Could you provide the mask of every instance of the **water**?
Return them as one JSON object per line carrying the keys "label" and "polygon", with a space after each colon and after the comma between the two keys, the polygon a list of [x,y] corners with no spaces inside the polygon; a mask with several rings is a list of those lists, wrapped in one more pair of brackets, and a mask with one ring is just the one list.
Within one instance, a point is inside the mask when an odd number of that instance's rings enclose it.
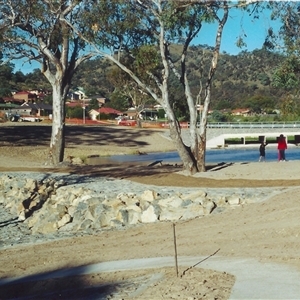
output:
{"label": "water", "polygon": [[[223,163],[238,162],[257,162],[259,158],[259,153],[258,148],[245,148],[231,149],[228,148],[224,149],[210,149],[206,151],[206,163],[218,163],[225,162]],[[182,163],[177,152],[161,152],[159,153],[149,153],[146,155],[115,155],[105,158],[91,158],[88,163],[93,165],[101,163],[105,160],[107,162],[116,162],[120,163],[125,162],[133,162],[137,163],[138,162],[142,163],[158,161],[162,160],[165,164],[166,162],[173,163]],[[286,160],[300,160],[300,148],[296,147],[286,149]],[[278,152],[276,148],[266,148],[266,161],[278,161]]]}

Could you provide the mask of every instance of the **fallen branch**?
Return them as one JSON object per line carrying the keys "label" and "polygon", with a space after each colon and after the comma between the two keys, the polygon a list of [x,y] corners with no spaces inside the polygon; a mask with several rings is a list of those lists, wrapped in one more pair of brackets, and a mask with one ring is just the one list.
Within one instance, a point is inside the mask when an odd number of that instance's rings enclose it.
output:
{"label": "fallen branch", "polygon": [[220,248],[217,250],[212,254],[200,261],[187,269],[183,271],[182,275],[180,276],[182,277],[184,276],[186,272],[195,267],[209,258],[213,256],[218,252],[219,252]]}

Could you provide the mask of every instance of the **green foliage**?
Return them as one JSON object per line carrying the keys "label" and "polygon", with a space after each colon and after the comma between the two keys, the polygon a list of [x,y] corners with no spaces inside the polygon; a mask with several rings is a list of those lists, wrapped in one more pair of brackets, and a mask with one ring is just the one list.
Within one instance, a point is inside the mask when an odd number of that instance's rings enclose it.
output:
{"label": "green foliage", "polygon": [[12,79],[13,73],[13,64],[8,64],[10,63],[3,64],[1,58],[2,58],[2,54],[0,51],[0,97],[7,96],[11,96],[11,92],[9,88],[10,88],[10,83]]}
{"label": "green foliage", "polygon": [[159,109],[158,112],[158,119],[165,119],[165,114],[166,114],[164,109]]}
{"label": "green foliage", "polygon": [[300,58],[293,55],[291,56],[286,58],[282,64],[281,63],[280,67],[275,70],[273,80],[273,85],[277,87],[283,88],[287,90],[298,89],[299,84],[300,66]]}
{"label": "green foliage", "polygon": [[240,48],[247,47],[247,45],[242,37],[239,37],[236,42],[236,46]]}
{"label": "green foliage", "polygon": [[147,73],[148,72],[154,72],[157,68],[159,66],[159,62],[160,62],[157,50],[153,46],[149,45],[142,45],[141,47],[133,52],[135,56],[135,68],[138,74],[142,76],[142,75]]}
{"label": "green foliage", "polygon": [[211,121],[214,122],[227,122],[228,120],[228,115],[216,110],[211,114]]}
{"label": "green foliage", "polygon": [[66,118],[74,118],[83,119],[84,114],[86,114],[86,110],[82,110],[84,109],[79,105],[75,107],[66,107]]}
{"label": "green foliage", "polygon": [[[250,52],[242,52],[237,55],[221,54],[221,60],[223,63],[219,65],[219,69],[216,75],[212,91],[212,98],[211,109],[218,110],[240,108],[251,108],[255,111],[267,111],[277,109],[281,109],[281,99],[286,93],[284,88],[270,86],[262,84],[262,79],[265,74],[270,78],[274,69],[279,65],[280,61],[284,61],[285,57],[263,49]],[[109,105],[114,108],[123,111],[133,104],[131,97],[136,86],[125,73],[114,67],[106,59],[95,59],[82,64],[74,76],[73,89],[81,85],[88,92],[88,96],[92,98],[96,95],[100,95],[107,98],[111,101]],[[8,82],[8,88],[10,92],[13,89],[21,90],[40,89],[51,89],[49,85],[39,69],[35,69],[30,73],[26,75],[19,71],[7,77],[12,79]],[[200,55],[204,55],[204,65],[209,62],[209,57],[203,49],[205,46],[193,46],[191,56],[189,63],[195,62],[188,74],[190,81],[190,87],[193,95],[196,96],[199,91],[200,76],[197,69]],[[176,115],[180,116],[189,117],[183,89],[173,74],[170,75],[170,91],[171,105],[175,105],[176,111]],[[146,100],[141,100],[142,93],[137,93],[135,97],[143,104]],[[289,90],[290,94],[296,94],[297,87]],[[4,90],[3,97],[7,94],[8,90]],[[49,97],[48,103],[52,103],[52,98]]]}
{"label": "green foliage", "polygon": [[259,73],[261,74],[258,74],[257,78],[260,82],[262,85],[266,86],[270,85],[271,81],[268,75],[264,73]]}
{"label": "green foliage", "polygon": [[98,110],[99,108],[99,103],[96,98],[92,98],[89,103],[89,110],[94,109],[94,110]]}
{"label": "green foliage", "polygon": [[291,96],[284,99],[283,100],[281,104],[281,114],[285,120],[293,120],[298,117],[299,113],[299,106],[295,98],[292,98]]}
{"label": "green foliage", "polygon": [[52,104],[53,100],[52,95],[47,95],[44,99],[44,101],[43,102],[47,104]]}
{"label": "green foliage", "polygon": [[[216,110],[240,108],[255,107],[260,108],[265,111],[271,109],[280,109],[281,104],[281,99],[285,91],[283,88],[263,85],[261,81],[264,73],[270,78],[274,69],[278,66],[279,62],[284,60],[284,56],[264,50],[256,50],[252,52],[242,52],[237,55],[221,55],[222,64],[220,65],[214,81],[214,85],[212,91],[212,98],[211,109]],[[74,80],[72,86],[74,88],[81,86],[88,92],[88,96],[93,98],[96,94],[111,99],[110,106],[119,110],[124,111],[130,106],[132,101],[131,97],[134,90],[136,90],[136,86],[125,73],[114,67],[106,59],[95,59],[82,64],[74,76]],[[25,75],[21,72],[12,73],[8,86],[9,89],[25,90],[34,89],[50,89],[49,85],[39,69],[35,69],[30,73]],[[170,75],[170,92],[171,104],[175,104],[177,115],[189,117],[183,89],[173,74]],[[195,62],[195,67],[191,68],[188,75],[190,78],[190,87],[193,95],[196,96],[199,91],[200,76],[197,69],[199,62],[199,56],[204,54],[204,64],[209,63],[209,56],[204,52],[202,46],[193,46],[191,51],[194,58],[190,59],[189,63]],[[146,101],[139,99],[143,95],[137,92],[136,96],[141,103]],[[290,89],[290,94],[294,91]],[[49,99],[49,104],[53,101]]]}
{"label": "green foliage", "polygon": [[11,90],[7,87],[5,87],[1,88],[0,86],[0,97],[9,97],[13,96],[11,94]]}
{"label": "green foliage", "polygon": [[254,113],[259,113],[266,112],[268,109],[273,108],[274,108],[274,103],[273,99],[267,96],[263,95],[256,95],[249,98],[248,99],[245,103],[247,108],[251,109]]}
{"label": "green foliage", "polygon": [[131,106],[130,104],[130,100],[124,95],[117,91],[114,91],[110,96],[110,101],[109,106],[120,111],[125,111]]}

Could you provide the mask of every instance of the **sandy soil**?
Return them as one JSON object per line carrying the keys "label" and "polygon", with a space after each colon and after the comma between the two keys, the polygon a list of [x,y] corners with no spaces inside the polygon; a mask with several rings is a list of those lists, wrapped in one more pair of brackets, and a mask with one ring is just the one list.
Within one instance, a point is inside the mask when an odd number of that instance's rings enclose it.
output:
{"label": "sandy soil", "polygon": [[[98,166],[66,166],[54,169],[49,169],[43,165],[47,152],[51,128],[47,126],[17,126],[0,126],[0,172],[11,171],[69,172],[129,179],[146,184],[200,187],[281,187],[281,192],[264,203],[256,203],[206,217],[176,224],[178,256],[208,256],[219,250],[218,255],[227,257],[244,258],[255,258],[262,262],[274,262],[292,265],[300,270],[299,237],[300,192],[299,173],[300,162],[235,164],[216,171],[211,171],[192,177],[183,176],[178,166],[160,165],[150,169],[137,165],[122,166],[109,164]],[[47,272],[67,267],[73,267],[106,261],[148,257],[173,256],[174,252],[171,224],[166,222],[132,227],[122,231],[106,231],[93,235],[28,246],[21,246],[0,250],[0,277],[22,276]],[[120,272],[49,281],[20,286],[11,290],[5,288],[7,298],[11,295],[17,296],[32,292],[45,298],[45,292],[54,292],[46,299],[57,299],[59,292],[65,298],[84,299],[84,290],[92,285],[103,285],[109,300],[112,290],[108,288],[116,289],[119,283],[127,283],[135,279],[142,281],[156,271],[165,274],[162,280],[150,286],[144,293],[135,298],[144,299],[228,299],[234,280],[232,275],[218,272],[192,268],[184,276],[176,278],[173,270],[167,268],[162,270],[149,270],[138,272]],[[66,156],[84,156],[101,154],[164,151],[175,149],[172,142],[164,138],[161,131],[113,127],[86,127],[74,126],[67,129],[67,143]],[[133,298],[128,291],[119,292],[119,299]],[[4,295],[3,291],[0,287],[0,295]],[[73,288],[73,295],[68,289]],[[181,267],[180,274],[184,271]]]}

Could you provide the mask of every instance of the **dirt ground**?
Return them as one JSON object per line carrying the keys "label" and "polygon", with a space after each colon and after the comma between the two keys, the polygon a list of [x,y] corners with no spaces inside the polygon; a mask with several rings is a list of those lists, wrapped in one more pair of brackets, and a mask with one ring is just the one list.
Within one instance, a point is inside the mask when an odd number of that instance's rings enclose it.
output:
{"label": "dirt ground", "polygon": [[[96,176],[107,176],[127,179],[147,184],[192,187],[281,187],[280,193],[265,202],[246,205],[217,214],[176,224],[177,250],[179,256],[209,256],[218,251],[219,256],[239,258],[254,258],[262,262],[274,262],[292,265],[300,270],[300,241],[299,237],[300,191],[300,162],[235,164],[216,171],[211,171],[192,177],[184,176],[179,166],[165,164],[150,168],[138,164],[118,165],[107,163],[96,166],[64,166],[54,169],[44,165],[50,139],[51,126],[10,124],[0,126],[0,172],[11,171],[66,172]],[[19,246],[0,250],[0,278],[24,276],[107,261],[167,256],[174,256],[174,250],[171,222],[164,222],[152,224],[144,224],[117,231],[104,231],[93,235],[54,241],[27,246]],[[107,299],[112,299],[113,290],[121,283],[143,280],[155,272],[164,274],[163,279],[150,286],[140,296],[129,296],[128,287],[119,292],[117,299],[228,299],[235,278],[231,275],[199,268],[187,271],[184,276],[176,277],[173,269],[167,268],[156,270],[148,270],[95,274],[78,278],[73,277],[62,280],[50,280],[8,288],[0,288],[1,299],[33,293],[40,299],[84,299],[86,290],[93,285],[105,291]],[[138,152],[169,151],[174,149],[172,142],[164,137],[161,130],[138,129],[114,127],[98,127],[68,126],[66,134],[66,156],[79,157],[102,154],[130,154]],[[180,267],[179,276],[185,269]],[[52,294],[45,297],[46,292]]]}

